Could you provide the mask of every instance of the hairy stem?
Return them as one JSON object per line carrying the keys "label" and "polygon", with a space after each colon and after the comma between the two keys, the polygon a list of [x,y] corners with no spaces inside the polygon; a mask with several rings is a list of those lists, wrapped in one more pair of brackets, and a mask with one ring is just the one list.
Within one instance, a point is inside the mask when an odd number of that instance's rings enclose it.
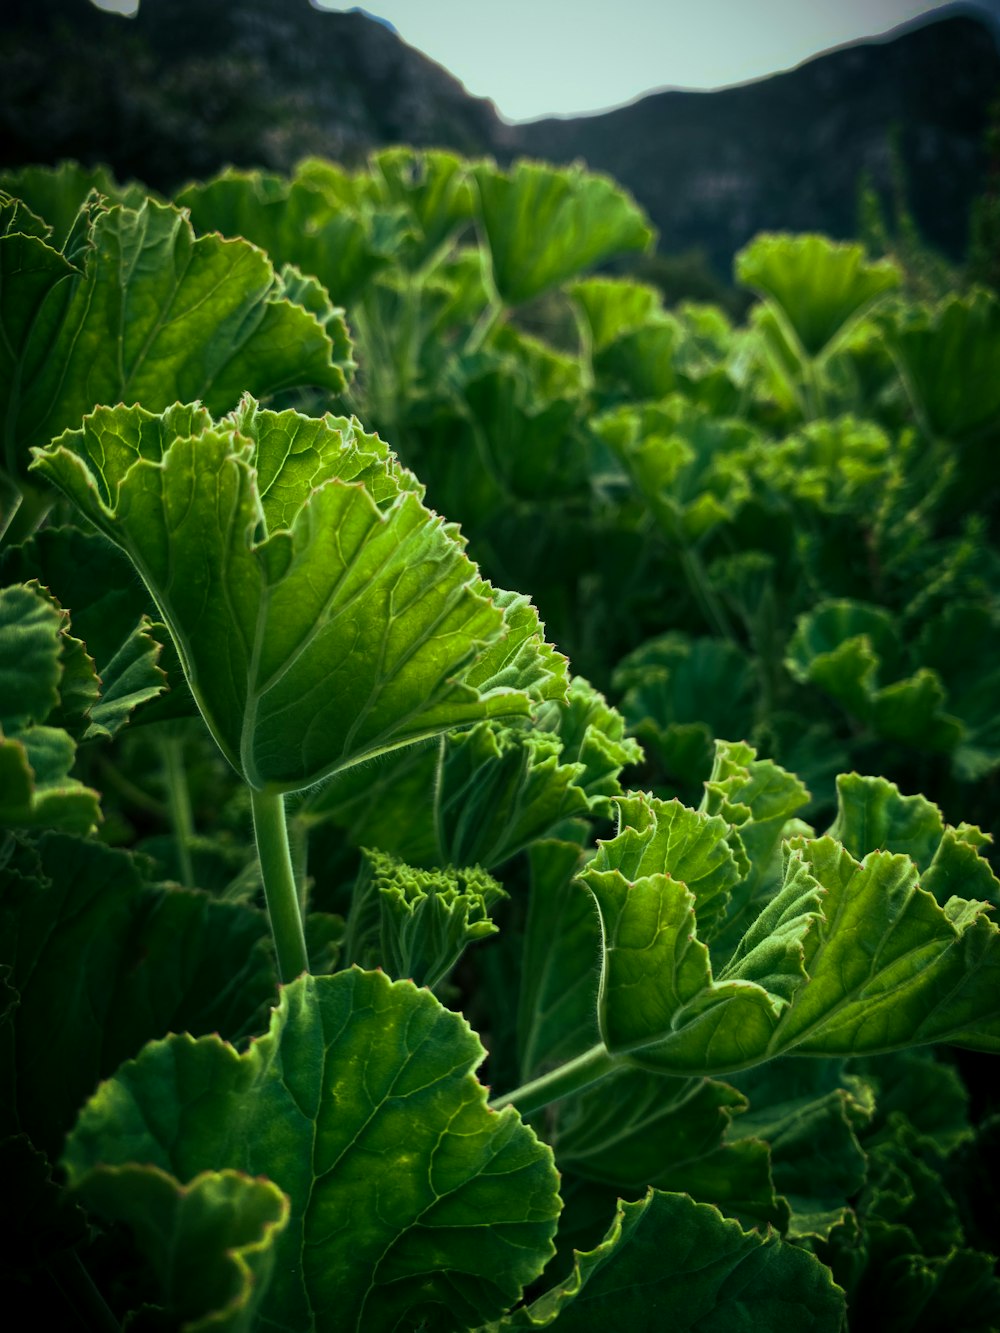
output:
{"label": "hairy stem", "polygon": [[604,1078],[622,1066],[621,1058],[610,1054],[602,1042],[581,1055],[550,1072],[502,1096],[492,1099],[489,1103],[490,1109],[499,1110],[512,1103],[522,1116],[526,1117],[560,1099],[579,1091]]}
{"label": "hairy stem", "polygon": [[285,984],[309,969],[297,888],[291,858],[283,797],[281,793],[264,792],[251,788],[251,794],[254,828],[269,917],[277,955],[279,978]]}

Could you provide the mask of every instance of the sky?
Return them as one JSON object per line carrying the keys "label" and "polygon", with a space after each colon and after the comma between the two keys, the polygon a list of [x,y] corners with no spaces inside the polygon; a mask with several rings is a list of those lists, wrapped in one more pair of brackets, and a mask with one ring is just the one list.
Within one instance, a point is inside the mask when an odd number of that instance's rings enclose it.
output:
{"label": "sky", "polygon": [[[362,8],[392,25],[403,39],[445,67],[475,95],[492,98],[503,118],[515,122],[550,115],[577,115],[618,106],[659,88],[711,89],[762,77],[794,66],[828,48],[886,32],[897,25],[942,7],[942,0],[500,0],[368,0]],[[135,12],[138,0],[94,0],[103,8]],[[1000,0],[973,0],[977,7],[991,12],[1000,24]],[[318,7],[339,10],[357,7],[334,0],[314,0]]]}

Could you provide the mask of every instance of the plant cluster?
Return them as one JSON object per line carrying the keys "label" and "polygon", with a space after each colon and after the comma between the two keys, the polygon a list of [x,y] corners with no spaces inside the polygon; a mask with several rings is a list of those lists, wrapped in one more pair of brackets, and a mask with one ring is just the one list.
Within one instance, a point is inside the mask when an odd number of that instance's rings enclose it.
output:
{"label": "plant cluster", "polygon": [[636,204],[606,178],[522,161],[512,169],[398,148],[354,172],[310,160],[290,178],[231,171],[165,199],[70,165],[0,177],[0,534],[0,1149],[25,1222],[4,1261],[64,1326],[252,1330],[605,1328],[984,1330],[1000,1322],[982,1177],[998,1122],[969,1078],[1000,1044],[1000,965],[990,823],[1000,761],[995,450],[1000,439],[1000,302],[985,290],[927,305],[903,298],[896,266],[817,236],[760,236],[737,257],[737,277],[756,297],[742,326],[711,305],[667,310],[652,287],[593,271],[652,239]]}

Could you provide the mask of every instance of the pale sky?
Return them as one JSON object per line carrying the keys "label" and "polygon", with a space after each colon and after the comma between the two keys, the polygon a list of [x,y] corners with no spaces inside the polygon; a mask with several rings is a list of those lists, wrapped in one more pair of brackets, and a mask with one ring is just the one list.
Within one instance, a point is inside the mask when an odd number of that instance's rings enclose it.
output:
{"label": "pale sky", "polygon": [[[361,7],[392,24],[404,40],[447,68],[472,94],[492,98],[503,117],[514,122],[549,115],[574,115],[611,108],[663,87],[711,89],[756,78],[792,67],[824,50],[860,38],[874,36],[944,5],[941,0],[502,0],[369,0]],[[102,8],[135,12],[138,0],[93,0]],[[1000,24],[1000,0],[971,0],[975,7],[991,12]],[[338,10],[356,7],[338,0],[314,0],[318,7]]]}

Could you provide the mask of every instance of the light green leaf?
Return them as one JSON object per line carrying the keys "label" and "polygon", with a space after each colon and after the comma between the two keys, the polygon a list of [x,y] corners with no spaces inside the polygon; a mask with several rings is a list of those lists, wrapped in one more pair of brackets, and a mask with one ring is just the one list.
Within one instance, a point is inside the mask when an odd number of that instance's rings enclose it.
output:
{"label": "light green leaf", "polygon": [[838,814],[829,832],[858,859],[875,850],[903,853],[911,857],[920,872],[920,884],[944,906],[953,895],[973,896],[996,903],[1000,900],[1000,885],[979,849],[992,841],[975,826],[946,827],[940,809],[921,795],[903,796],[896,785],[881,777],[863,777],[854,773],[837,777]]}
{"label": "light green leaf", "polygon": [[810,359],[829,352],[880,299],[900,285],[901,273],[891,260],[867,261],[862,245],[832,241],[822,236],[765,234],[758,236],[735,257],[736,280],[768,298],[784,329],[791,334],[798,348]]}
{"label": "light green leaf", "polygon": [[650,875],[664,875],[682,885],[693,895],[700,929],[708,935],[726,910],[731,891],[747,873],[749,868],[740,839],[730,840],[730,826],[724,818],[684,807],[677,799],[667,802],[641,794],[630,794],[618,800],[620,833],[615,839],[601,843],[587,871],[597,873],[613,872],[629,883]]}
{"label": "light green leaf", "polygon": [[832,1281],[828,1270],[806,1251],[781,1242],[775,1233],[744,1232],[737,1221],[723,1218],[717,1209],[683,1195],[650,1190],[640,1202],[619,1202],[617,1217],[599,1247],[577,1255],[573,1274],[523,1310],[505,1319],[497,1329],[537,1328],[562,1323],[561,1333],[598,1333],[609,1328],[696,1330],[700,1333],[757,1333],[761,1330],[795,1329],[799,1333],[839,1333],[844,1315],[843,1293]]}
{"label": "light green leaf", "polygon": [[370,164],[376,193],[385,206],[403,209],[412,232],[404,252],[412,264],[428,264],[473,218],[474,196],[466,162],[455,154],[439,150],[419,151],[409,147],[391,147],[372,154]]}
{"label": "light green leaf", "polygon": [[646,324],[651,316],[662,309],[662,296],[656,288],[629,279],[594,277],[572,284],[569,289],[569,294],[581,317],[580,322],[584,340],[592,355],[601,352],[623,334]]}
{"label": "light green leaf", "polygon": [[541,641],[537,615],[526,599],[494,592],[478,576],[453,530],[423,505],[409,475],[353,423],[328,417],[319,431],[293,413],[268,414],[247,405],[214,427],[203,408],[177,405],[158,417],[138,408],[101,409],[39,454],[35,466],[70,495],[97,526],[132,558],[169,627],[193,693],[224,755],[253,787],[295,791],[362,759],[491,716],[526,715],[533,697],[550,697],[563,689],[564,659]]}
{"label": "light green leaf", "polygon": [[512,1110],[492,1114],[485,1106],[485,1091],[472,1074],[484,1051],[464,1020],[412,985],[354,969],[330,977],[304,978],[283,989],[269,1032],[241,1054],[217,1038],[172,1037],[150,1045],[90,1099],[69,1141],[64,1161],[72,1184],[86,1190],[93,1173],[138,1160],[188,1183],[206,1170],[234,1169],[268,1176],[291,1200],[291,1223],[276,1242],[274,1275],[260,1311],[261,1322],[277,1330],[387,1330],[420,1324],[443,1332],[479,1326],[512,1305],[550,1256],[559,1204],[551,1156]]}
{"label": "light green leaf", "polygon": [[208,182],[188,185],[176,195],[176,203],[189,211],[194,228],[201,234],[216,232],[228,237],[242,237],[267,251],[276,268],[289,263],[318,280],[336,303],[346,305],[356,301],[375,273],[393,260],[406,235],[406,221],[399,211],[375,211],[352,189],[350,201],[343,194],[344,179],[332,165],[307,160],[290,180],[273,174],[227,170]]}
{"label": "light green leaf", "polygon": [[8,467],[12,469],[30,445],[43,445],[101,403],[142,402],[150,411],[160,411],[176,400],[203,399],[215,413],[231,409],[245,390],[261,395],[301,385],[315,385],[336,394],[345,388],[347,361],[338,364],[328,332],[314,314],[288,300],[265,255],[245,241],[209,236],[196,240],[184,213],[148,200],[137,210],[117,206],[96,215],[78,268],[35,237],[0,237],[2,313],[9,349],[0,362],[0,402],[7,417],[6,442]]}
{"label": "light green leaf", "polygon": [[[819,1055],[861,1054],[948,1040],[988,1050],[1000,1048],[1000,1010],[996,977],[1000,962],[997,929],[983,917],[988,905],[952,897],[943,908],[918,886],[918,869],[908,857],[875,852],[859,863],[831,837],[786,842],[784,881],[715,976],[706,946],[695,934],[697,898],[679,873],[683,862],[667,836],[673,820],[658,828],[663,804],[646,797],[622,803],[623,831],[600,849],[580,878],[595,897],[601,919],[603,954],[599,1009],[601,1036],[608,1051],[622,1061],[674,1074],[712,1074],[740,1070],[785,1052]],[[693,858],[686,872],[694,881],[729,848],[725,821],[703,817],[706,845],[710,830],[717,839],[714,853]],[[644,838],[659,855],[641,854]]]}
{"label": "light green leaf", "polygon": [[128,1165],[98,1168],[91,1172],[81,1193],[91,1209],[113,1222],[124,1223],[134,1232],[138,1249],[154,1272],[160,1288],[160,1302],[168,1318],[182,1324],[186,1333],[250,1333],[258,1327],[257,1314],[271,1278],[277,1240],[289,1221],[288,1199],[268,1180],[251,1178],[235,1171],[205,1171],[183,1186],[155,1166]]}
{"label": "light green leaf", "polygon": [[717,740],[713,770],[706,784],[701,811],[726,819],[735,833],[729,839],[739,862],[744,860],[747,868],[726,909],[725,923],[718,926],[718,940],[700,924],[700,934],[727,956],[763,905],[778,890],[782,875],[781,840],[791,832],[802,832],[795,818],[809,800],[809,793],[799,779],[770,760],[758,760],[754,750],[745,743]]}
{"label": "light green leaf", "polygon": [[592,427],[617,456],[667,541],[682,547],[694,546],[720,525],[731,521],[749,498],[748,452],[755,439],[753,428],[739,421],[715,421],[710,412],[676,395],[663,402],[637,407],[628,405],[598,417]]}
{"label": "light green leaf", "polygon": [[653,234],[640,210],[627,194],[606,177],[585,172],[579,167],[561,168],[521,160],[506,174],[488,162],[472,167],[478,191],[477,218],[486,242],[497,292],[505,305],[518,305],[624,251],[647,249]]}

